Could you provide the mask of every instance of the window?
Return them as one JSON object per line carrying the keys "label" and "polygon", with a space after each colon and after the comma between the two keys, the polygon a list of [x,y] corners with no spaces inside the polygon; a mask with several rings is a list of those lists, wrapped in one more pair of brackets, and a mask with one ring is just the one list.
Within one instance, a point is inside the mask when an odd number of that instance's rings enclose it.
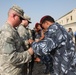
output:
{"label": "window", "polygon": [[66,20],[67,24],[69,20],[69,19],[68,17]]}
{"label": "window", "polygon": [[70,16],[71,21],[72,20],[72,16]]}

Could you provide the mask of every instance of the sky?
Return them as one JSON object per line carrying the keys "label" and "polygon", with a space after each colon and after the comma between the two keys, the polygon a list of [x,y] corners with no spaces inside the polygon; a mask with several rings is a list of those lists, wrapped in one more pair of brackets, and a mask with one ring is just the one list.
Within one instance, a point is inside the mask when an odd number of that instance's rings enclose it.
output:
{"label": "sky", "polygon": [[24,10],[25,14],[31,17],[31,19],[32,23],[30,25],[29,23],[29,28],[33,29],[36,23],[40,21],[41,17],[45,16],[46,15],[50,15],[51,16],[56,20],[62,16],[66,14],[75,8],[76,8],[76,0],[1,0],[0,5],[0,28],[6,21],[8,16],[8,12],[9,8],[11,8],[14,4],[15,6],[15,4],[19,6]]}

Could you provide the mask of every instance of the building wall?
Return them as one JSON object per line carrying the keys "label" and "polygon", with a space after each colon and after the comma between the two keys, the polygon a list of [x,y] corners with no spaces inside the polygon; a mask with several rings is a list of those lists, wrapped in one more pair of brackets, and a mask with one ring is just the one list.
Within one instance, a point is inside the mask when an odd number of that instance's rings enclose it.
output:
{"label": "building wall", "polygon": [[75,23],[71,23],[71,24],[64,25],[64,26],[68,31],[68,28],[72,28],[73,32],[73,34],[76,30],[76,21]]}
{"label": "building wall", "polygon": [[72,28],[73,32],[75,32],[76,30],[76,8],[74,9],[68,13],[61,17],[57,20],[55,21],[57,22],[64,26],[66,29],[71,28]]}

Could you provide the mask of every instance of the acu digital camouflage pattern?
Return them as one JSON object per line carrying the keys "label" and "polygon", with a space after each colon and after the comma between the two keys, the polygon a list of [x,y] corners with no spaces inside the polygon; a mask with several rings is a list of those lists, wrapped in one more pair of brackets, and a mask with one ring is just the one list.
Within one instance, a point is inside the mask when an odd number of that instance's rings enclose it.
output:
{"label": "acu digital camouflage pattern", "polygon": [[[75,67],[76,63],[76,57],[75,46],[70,35],[68,33],[63,27],[64,26],[62,26],[57,23],[52,24],[54,25],[49,26],[49,27],[46,32],[45,35],[45,37],[42,41],[38,42],[33,42],[32,47],[35,53],[41,56],[41,57],[44,56],[48,57],[50,60],[50,56],[48,55],[51,55],[53,59],[53,65],[54,71],[54,75],[76,75],[76,65]],[[52,56],[51,52],[55,52],[54,53]],[[44,61],[46,61],[45,58]],[[50,61],[51,63],[51,60]]]}
{"label": "acu digital camouflage pattern", "polygon": [[23,47],[22,46],[22,41],[19,36],[19,35],[16,30],[16,29],[12,27],[12,26],[7,23],[6,23],[0,31],[0,75],[22,75],[21,71],[22,71],[23,64],[27,62],[31,59],[31,56],[28,51],[24,51]]}
{"label": "acu digital camouflage pattern", "polygon": [[17,28],[18,30],[18,32],[25,45],[24,46],[25,49],[28,49],[30,47],[28,41],[30,39],[34,39],[32,37],[32,33],[30,29],[27,28],[22,25],[21,25]]}

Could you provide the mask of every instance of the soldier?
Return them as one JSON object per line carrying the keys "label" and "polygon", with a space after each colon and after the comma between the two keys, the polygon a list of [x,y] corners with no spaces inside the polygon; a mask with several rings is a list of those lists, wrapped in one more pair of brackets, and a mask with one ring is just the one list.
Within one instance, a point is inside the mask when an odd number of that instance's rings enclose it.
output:
{"label": "soldier", "polygon": [[0,75],[22,75],[22,68],[24,64],[25,63],[29,61],[30,61],[31,57],[31,56],[33,53],[33,52],[32,48],[30,48],[26,51],[25,52],[22,46],[22,41],[16,29],[17,25],[18,27],[19,25],[22,21],[24,19],[25,19],[23,15],[24,15],[24,13],[23,8],[22,10],[19,6],[15,5],[11,7],[8,12],[8,18],[6,22],[0,31]]}
{"label": "soldier", "polygon": [[17,29],[18,32],[25,45],[24,48],[27,49],[29,48],[29,41],[27,40],[32,39],[32,35],[31,31],[28,27],[29,23],[31,23],[31,19],[28,15],[27,17],[24,13],[24,19],[25,17],[24,21],[23,19],[21,23]]}
{"label": "soldier", "polygon": [[[22,21],[18,28],[17,29],[20,36],[23,41],[24,45],[23,46],[26,51],[28,48],[30,48],[30,45],[28,40],[31,39],[33,39],[31,30],[28,28],[29,23],[31,23],[31,19],[28,15],[27,17],[24,13],[24,18],[26,19],[22,20]],[[24,74],[25,75],[26,75],[28,71],[27,68],[29,65],[29,75],[33,74],[32,73],[32,68],[31,70],[32,65],[30,64],[32,64],[30,60],[29,64],[27,63],[26,62],[24,68],[23,66]]]}
{"label": "soldier", "polygon": [[[29,40],[30,44],[32,43],[32,47],[35,53],[41,56],[41,57],[43,56],[49,58],[46,60],[50,63],[51,62],[50,55],[51,55],[53,59],[53,63],[54,73],[49,74],[52,75],[76,75],[76,59],[75,44],[74,45],[73,41],[71,37],[68,33],[64,28],[63,26],[55,22],[53,18],[51,16],[47,15],[43,17],[42,17],[40,21],[41,25],[44,29],[46,29],[45,35],[44,39],[38,42],[34,42],[31,40]],[[46,61],[45,58],[44,61]],[[50,64],[49,65],[50,67]]]}

